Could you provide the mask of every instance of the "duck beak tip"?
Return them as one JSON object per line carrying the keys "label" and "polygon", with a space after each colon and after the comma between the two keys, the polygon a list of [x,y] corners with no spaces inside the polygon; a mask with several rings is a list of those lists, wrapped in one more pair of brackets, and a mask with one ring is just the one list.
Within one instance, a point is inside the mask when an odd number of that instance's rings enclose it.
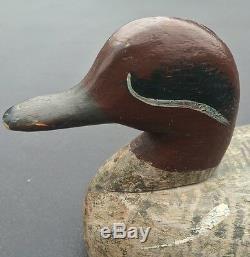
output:
{"label": "duck beak tip", "polygon": [[12,107],[8,109],[4,114],[2,118],[3,125],[6,129],[10,130],[10,124],[9,126],[10,122],[10,117],[9,116],[11,115],[9,115],[12,108]]}

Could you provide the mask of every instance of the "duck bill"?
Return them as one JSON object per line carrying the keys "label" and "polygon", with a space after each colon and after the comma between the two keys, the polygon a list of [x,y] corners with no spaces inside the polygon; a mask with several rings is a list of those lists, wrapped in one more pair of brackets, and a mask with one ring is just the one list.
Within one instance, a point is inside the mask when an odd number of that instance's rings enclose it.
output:
{"label": "duck bill", "polygon": [[3,117],[4,126],[11,130],[22,131],[40,131],[62,129],[66,128],[82,126],[99,124],[108,122],[103,113],[87,91],[80,84],[68,90],[57,94],[36,97],[14,106],[7,110]]}

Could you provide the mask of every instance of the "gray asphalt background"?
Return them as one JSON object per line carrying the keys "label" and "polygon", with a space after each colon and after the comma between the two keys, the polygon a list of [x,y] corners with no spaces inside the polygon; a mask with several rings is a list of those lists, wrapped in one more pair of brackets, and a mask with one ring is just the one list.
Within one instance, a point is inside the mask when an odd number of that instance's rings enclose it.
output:
{"label": "gray asphalt background", "polygon": [[[105,1],[47,0],[40,1],[22,0],[0,1],[0,116],[10,106],[31,97],[63,90],[79,82],[90,67],[96,55],[109,36],[120,26],[134,19],[147,16],[172,16],[193,19],[210,27],[226,42],[231,49],[238,65],[241,82],[241,101],[238,124],[250,124],[249,105],[249,80],[250,32],[249,1],[218,0],[212,1],[173,1],[159,0],[155,1],[109,0]],[[0,257],[76,257],[85,256],[83,243],[81,238],[82,224],[81,210],[83,197],[89,180],[93,177],[97,169],[110,155],[137,135],[139,131],[116,125],[97,126],[71,129],[60,131],[33,133],[29,134],[8,131],[1,127],[0,134]]]}

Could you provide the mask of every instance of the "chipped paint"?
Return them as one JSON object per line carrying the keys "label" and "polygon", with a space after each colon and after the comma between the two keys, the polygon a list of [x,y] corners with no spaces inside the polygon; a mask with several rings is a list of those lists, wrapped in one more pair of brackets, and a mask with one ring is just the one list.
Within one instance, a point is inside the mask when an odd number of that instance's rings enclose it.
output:
{"label": "chipped paint", "polygon": [[[96,257],[123,257],[127,256],[148,257],[184,256],[193,257],[197,256],[204,257],[216,255],[217,257],[230,256],[244,257],[249,255],[249,235],[248,230],[250,223],[248,216],[250,206],[248,201],[250,196],[249,192],[250,184],[249,176],[250,164],[248,160],[250,143],[250,125],[236,128],[229,148],[213,176],[201,183],[164,190],[135,193],[115,192],[99,189],[95,191],[88,191],[84,210],[84,238],[89,256]],[[111,224],[115,221],[124,222],[128,226],[136,226],[151,227],[150,235],[143,245],[137,240],[100,240],[100,228]],[[100,169],[97,176],[104,178],[105,173],[111,184],[114,178],[111,174],[117,166],[113,165],[113,158],[105,164],[104,174],[100,174]],[[123,148],[120,154],[124,162],[128,162],[129,167],[134,167],[133,162],[129,164],[131,156],[127,150]],[[129,169],[120,169],[116,174],[122,176]],[[159,246],[146,250],[141,247]],[[170,244],[167,246],[161,248],[162,244]],[[128,187],[130,187],[130,181],[126,181]]]}
{"label": "chipped paint", "polygon": [[201,221],[194,231],[196,235],[194,236],[190,236],[186,238],[180,240],[176,240],[172,243],[165,244],[152,246],[146,247],[141,248],[145,250],[164,248],[169,247],[175,246],[179,245],[192,241],[201,236],[204,235],[208,234],[211,230],[223,221],[230,213],[229,206],[223,203],[213,208]]}
{"label": "chipped paint", "polygon": [[10,129],[7,123],[5,122],[3,122],[4,127],[8,129],[9,130]]}
{"label": "chipped paint", "polygon": [[140,160],[132,151],[129,145],[123,148],[111,157],[109,161],[104,164],[100,169],[98,175],[92,181],[89,190],[94,191],[132,192],[142,192],[162,190],[201,182],[206,180],[212,176],[216,170],[217,166],[215,167],[202,170],[194,170],[183,172],[173,171],[156,168],[146,161]]}
{"label": "chipped paint", "polygon": [[48,127],[48,125],[44,123],[38,122],[34,124],[37,126],[40,127]]}

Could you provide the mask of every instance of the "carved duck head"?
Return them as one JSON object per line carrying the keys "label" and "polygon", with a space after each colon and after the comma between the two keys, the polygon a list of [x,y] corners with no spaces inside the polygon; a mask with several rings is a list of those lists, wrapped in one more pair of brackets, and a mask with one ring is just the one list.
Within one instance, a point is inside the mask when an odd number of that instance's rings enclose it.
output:
{"label": "carved duck head", "polygon": [[239,81],[237,69],[232,55],[227,46],[208,28],[195,22],[176,18],[152,17],[133,21],[122,27],[111,36],[99,53],[94,63],[85,77],[79,84],[67,91],[52,95],[37,97],[12,107],[4,114],[3,121],[8,128],[13,130],[28,131],[48,130],[105,123],[117,123],[132,127],[146,132],[131,144],[131,149],[141,158],[158,167],[177,170],[203,169],[218,165],[230,141],[235,124],[239,99]]}

